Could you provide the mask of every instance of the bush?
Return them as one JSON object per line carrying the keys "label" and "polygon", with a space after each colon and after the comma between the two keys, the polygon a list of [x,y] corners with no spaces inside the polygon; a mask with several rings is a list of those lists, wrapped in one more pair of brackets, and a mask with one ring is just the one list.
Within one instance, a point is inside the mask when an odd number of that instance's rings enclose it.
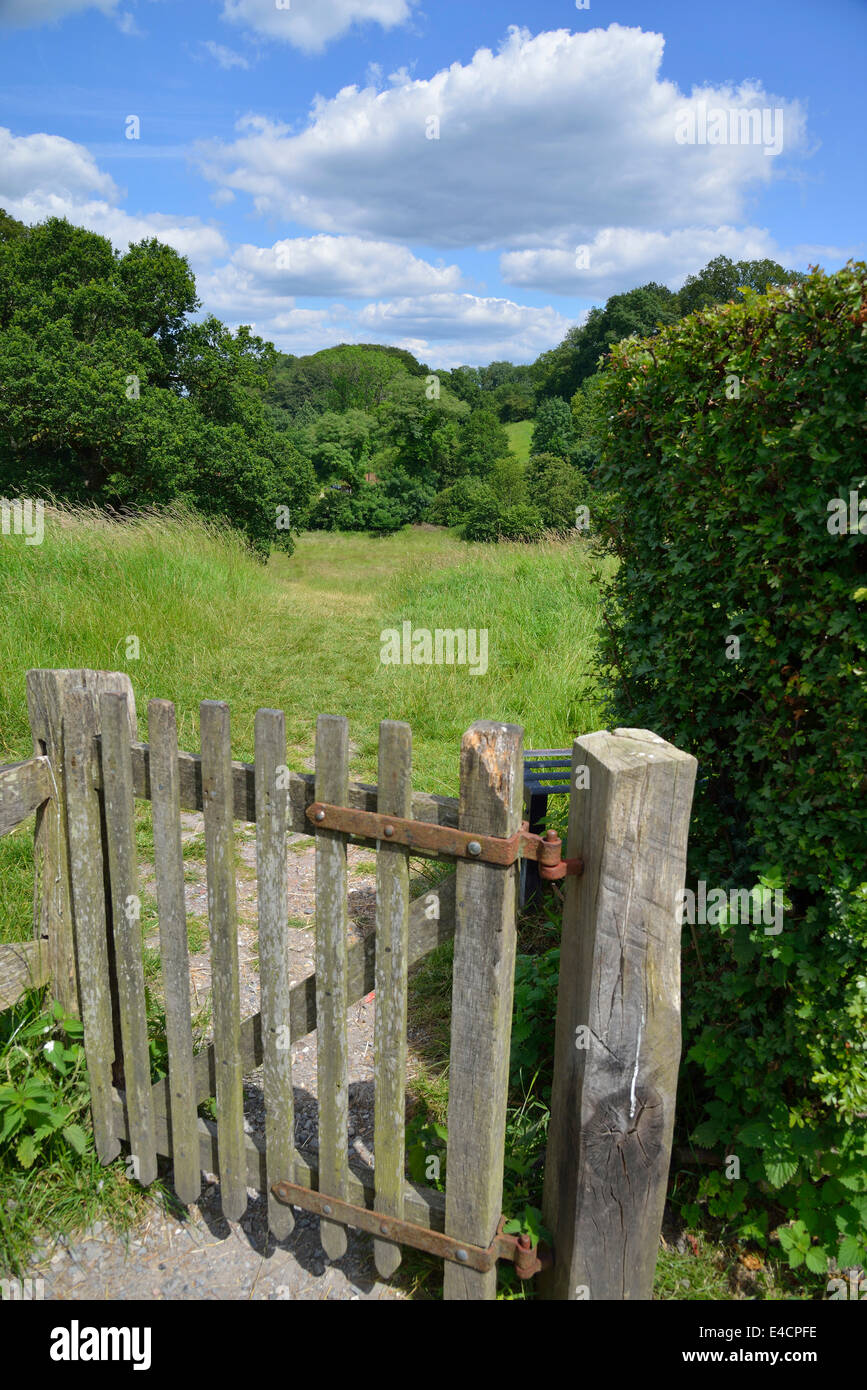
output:
{"label": "bush", "polygon": [[646,726],[697,756],[700,768],[689,852],[688,883],[780,893],[785,910],[781,932],[727,920],[687,929],[684,942],[685,1078],[694,1140],[740,1160],[740,1174],[716,1172],[702,1181],[698,1198],[748,1238],[764,1244],[776,1225],[791,1263],[824,1273],[830,1257],[846,1266],[867,1260],[867,879],[867,751],[864,740],[867,598],[864,534],[833,532],[838,499],[867,498],[864,459],[867,266],[858,262],[829,277],[816,270],[804,283],[762,295],[744,289],[743,302],[701,311],[645,340],[614,346],[602,388],[608,426],[599,473],[612,501],[607,544],[621,563],[605,587],[601,654],[609,678],[609,717],[626,726]]}
{"label": "bush", "polygon": [[563,533],[574,530],[576,523],[576,514],[579,504],[587,504],[589,500],[589,485],[585,476],[564,459],[548,453],[530,456],[527,481],[542,522],[547,529]]}
{"label": "bush", "polygon": [[383,487],[362,483],[351,492],[332,486],[320,497],[310,516],[309,527],[313,530],[340,531],[371,531],[382,535],[398,530],[405,524],[405,509],[398,500],[388,495]]}
{"label": "bush", "polygon": [[496,499],[490,487],[480,479],[468,476],[460,479],[455,483],[439,492],[433,499],[426,513],[426,520],[432,524],[451,526],[457,526],[465,523],[469,511],[478,503],[482,502],[495,510],[497,506]]}

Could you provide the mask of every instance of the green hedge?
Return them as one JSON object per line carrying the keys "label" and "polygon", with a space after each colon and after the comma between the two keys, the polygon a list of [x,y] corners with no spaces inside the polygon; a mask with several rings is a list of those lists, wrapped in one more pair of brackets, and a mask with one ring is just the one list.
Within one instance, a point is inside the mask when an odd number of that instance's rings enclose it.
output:
{"label": "green hedge", "polygon": [[763,1244],[776,1231],[791,1263],[824,1274],[829,1257],[848,1267],[867,1257],[867,534],[837,526],[834,518],[854,500],[867,533],[867,265],[851,263],[833,276],[815,270],[802,284],[696,313],[645,341],[628,340],[612,349],[602,389],[608,424],[597,482],[617,498],[601,529],[621,564],[604,589],[603,657],[611,722],[648,727],[697,756],[700,766],[690,844],[688,886],[782,893],[782,930],[728,919],[683,927],[685,1062],[679,1112],[694,1141],[714,1149],[722,1165],[701,1183],[697,1198],[741,1235]]}

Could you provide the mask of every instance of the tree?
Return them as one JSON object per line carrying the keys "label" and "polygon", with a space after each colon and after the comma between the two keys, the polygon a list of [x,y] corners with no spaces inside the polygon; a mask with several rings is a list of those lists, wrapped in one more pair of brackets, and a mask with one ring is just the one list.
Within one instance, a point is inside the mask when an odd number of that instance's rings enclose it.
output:
{"label": "tree", "polygon": [[542,401],[536,414],[530,445],[530,455],[546,453],[556,455],[569,461],[574,454],[575,440],[573,421],[570,408],[566,401],[556,397]]}
{"label": "tree", "polygon": [[545,528],[563,533],[573,530],[576,524],[576,510],[580,504],[586,503],[589,491],[589,486],[585,475],[562,458],[550,453],[531,455],[527,471],[527,484],[535,507]]}
{"label": "tree", "polygon": [[[376,412],[376,444],[387,456],[388,466],[400,468],[409,476],[423,479],[435,489],[442,486],[456,476],[456,459],[460,423],[468,414],[468,407],[440,385],[439,395],[432,395],[424,379],[408,377],[393,384],[391,393]],[[376,472],[380,466],[377,458]]]}
{"label": "tree", "polygon": [[494,411],[486,406],[481,406],[466,417],[459,427],[458,432],[456,464],[459,472],[483,476],[489,472],[493,464],[509,453],[509,437]]}
{"label": "tree", "polygon": [[575,441],[573,461],[588,476],[592,474],[600,459],[606,423],[606,417],[600,388],[603,380],[603,373],[596,373],[584,381],[573,396],[570,404]]}
{"label": "tree", "polygon": [[763,294],[769,285],[788,285],[804,281],[807,277],[798,271],[787,270],[770,259],[732,262],[728,257],[722,255],[713,259],[698,274],[689,276],[677,296],[681,315],[718,303],[731,301],[742,302],[743,296],[738,292],[742,286]]}
{"label": "tree", "polygon": [[652,334],[659,324],[671,324],[681,315],[677,297],[663,285],[652,282],[641,287],[610,297],[604,309],[592,308],[585,323],[571,329],[558,347],[540,357],[534,365],[539,399],[558,396],[566,400],[570,399],[582,381],[596,371],[600,357],[616,343],[634,334],[643,337]]}
{"label": "tree", "polygon": [[[286,434],[275,429],[265,413],[260,392],[274,349],[243,327],[234,333],[212,316],[194,324],[186,316],[197,304],[194,279],[185,258],[153,239],[142,241],[121,256],[106,239],[56,217],[0,243],[0,495],[52,493],[56,498],[131,509],[182,499],[237,526],[264,557],[273,545],[291,548],[291,533],[304,523],[312,492],[313,472]],[[290,528],[278,529],[278,518],[288,516]]]}

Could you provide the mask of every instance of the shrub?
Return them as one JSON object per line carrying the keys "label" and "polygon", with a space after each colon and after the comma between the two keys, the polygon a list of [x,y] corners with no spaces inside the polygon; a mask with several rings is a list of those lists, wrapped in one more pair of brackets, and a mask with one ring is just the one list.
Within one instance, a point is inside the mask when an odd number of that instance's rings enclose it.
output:
{"label": "shrub", "polygon": [[867,265],[851,264],[831,277],[816,270],[801,284],[762,295],[744,289],[743,302],[700,311],[645,341],[629,340],[613,348],[602,388],[609,424],[598,474],[612,501],[607,544],[621,563],[605,586],[601,652],[610,688],[608,716],[623,725],[646,726],[697,756],[700,770],[689,849],[688,882],[782,893],[786,908],[780,933],[728,920],[688,929],[684,940],[685,1074],[694,1139],[741,1164],[703,1179],[698,1198],[749,1238],[763,1243],[776,1225],[791,1263],[824,1272],[829,1256],[845,1265],[867,1260],[867,872],[867,751],[864,740],[867,603],[865,534],[833,532],[837,498],[867,505],[864,457]]}
{"label": "shrub", "polygon": [[468,512],[477,502],[483,502],[492,508],[496,508],[496,499],[489,485],[480,479],[468,475],[444,489],[435,496],[428,509],[426,518],[430,523],[451,526],[461,525],[467,520]]}
{"label": "shrub", "polygon": [[527,481],[532,494],[533,502],[546,528],[563,533],[575,529],[577,506],[589,502],[589,485],[585,476],[563,458],[547,453],[530,456]]}

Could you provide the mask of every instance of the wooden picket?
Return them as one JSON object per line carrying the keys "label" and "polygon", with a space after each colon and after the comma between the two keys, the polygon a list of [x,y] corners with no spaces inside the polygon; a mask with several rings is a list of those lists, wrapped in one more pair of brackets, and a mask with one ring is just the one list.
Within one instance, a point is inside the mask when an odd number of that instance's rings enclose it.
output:
{"label": "wooden picket", "polygon": [[[486,720],[473,725],[461,741],[460,800],[413,792],[410,726],[381,722],[377,787],[349,782],[349,732],[346,718],[318,717],[314,776],[287,770],[285,717],[279,709],[257,711],[254,765],[231,761],[229,709],[220,701],[200,705],[201,756],[178,750],[174,706],[163,699],[148,704],[150,744],[136,742],[135,703],[128,679],[118,673],[41,671],[27,674],[35,758],[0,770],[0,834],[35,812],[38,877],[34,942],[0,950],[0,1007],[46,976],[83,1020],[97,1152],[106,1163],[128,1144],[135,1176],[145,1185],[156,1177],[158,1154],[172,1158],[176,1193],[187,1204],[200,1196],[202,1168],[218,1171],[223,1215],[237,1222],[247,1209],[248,1187],[267,1193],[270,1230],[281,1241],[293,1232],[292,1200],[319,1212],[321,1243],[332,1260],[347,1250],[347,1223],[371,1230],[376,1271],[386,1279],[401,1265],[401,1240],[424,1246],[423,1231],[445,1260],[445,1299],[495,1298],[497,1257],[516,1258],[500,1227],[516,933],[517,862],[492,863],[473,836],[495,848],[521,828],[522,729]],[[670,1149],[679,1042],[679,932],[674,902],[683,880],[695,761],[644,729],[584,736],[574,744],[573,781],[567,854],[585,874],[567,879],[544,1209],[555,1243],[555,1263],[537,1281],[541,1296],[561,1299],[649,1297]],[[450,936],[454,936],[446,1194],[409,1181],[404,1172],[408,971]],[[180,811],[204,812],[214,1020],[214,1042],[194,1056]],[[151,800],[169,1076],[150,1081],[135,830],[135,797]],[[374,1034],[374,1168],[348,1153],[347,1009],[375,988]],[[288,963],[286,843],[289,831],[316,835],[316,973],[292,986]],[[347,942],[347,847],[351,832],[310,822],[312,802],[378,814],[355,839],[377,850],[376,929],[363,942]],[[261,1013],[241,1020],[234,820],[256,823]],[[410,901],[409,858],[418,840],[414,822],[464,832],[455,873],[421,898]],[[291,1047],[317,1030],[319,1153],[295,1146]],[[266,1122],[265,1142],[245,1133],[243,1075],[262,1065]],[[216,1095],[217,1122],[197,1117],[197,1106]],[[393,840],[389,817],[411,827],[409,841]],[[598,1050],[576,1051],[575,1034],[598,1038]],[[604,1194],[617,1184],[616,1213]],[[630,967],[622,965],[627,933]]]}
{"label": "wooden picket", "polygon": [[155,875],[166,1022],[174,1179],[175,1190],[182,1201],[188,1204],[198,1199],[201,1187],[196,1120],[195,1072],[189,982],[189,966],[177,760],[177,722],[173,703],[154,699],[148,704],[148,725],[150,738]]}
{"label": "wooden picket", "polygon": [[[409,908],[409,853],[405,847],[378,842],[376,897],[376,1002],[374,1048],[375,1066],[374,1098],[376,1173],[376,1211],[402,1219],[405,1154],[405,1102],[407,1050],[407,969]],[[405,724],[384,720],[380,726],[378,773],[378,812],[409,818],[411,811],[411,729]],[[381,1277],[389,1278],[401,1264],[399,1245],[376,1238],[374,1245],[375,1264]]]}
{"label": "wooden picket", "polygon": [[[346,1198],[348,1114],[348,1056],[346,1027],[347,841],[338,832],[320,831],[316,840],[316,884],[317,1068],[319,1111],[320,1180],[323,1190],[339,1198]],[[344,806],[348,796],[348,720],[320,714],[316,734],[316,800]],[[322,1219],[320,1240],[330,1259],[343,1257],[348,1246],[345,1226]]]}

